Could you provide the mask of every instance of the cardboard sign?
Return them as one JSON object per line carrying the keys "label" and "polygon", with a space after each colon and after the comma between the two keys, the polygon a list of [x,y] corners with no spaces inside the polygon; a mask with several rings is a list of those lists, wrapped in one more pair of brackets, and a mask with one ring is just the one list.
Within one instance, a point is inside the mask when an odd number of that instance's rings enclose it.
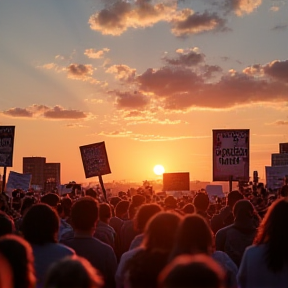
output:
{"label": "cardboard sign", "polygon": [[233,181],[249,181],[249,129],[242,130],[213,130],[213,181],[229,181],[230,178]]}
{"label": "cardboard sign", "polygon": [[6,187],[6,191],[9,193],[10,193],[15,189],[20,189],[24,191],[27,191],[30,187],[32,176],[31,174],[23,174],[12,171],[10,171]]}
{"label": "cardboard sign", "polygon": [[163,173],[163,191],[189,191],[190,189],[190,183],[189,172],[178,172],[176,173]]}
{"label": "cardboard sign", "polygon": [[12,167],[13,154],[14,140],[15,130],[15,126],[0,126],[0,167]]}
{"label": "cardboard sign", "polygon": [[105,142],[98,142],[100,143],[89,144],[91,145],[80,146],[80,150],[84,169],[85,173],[85,177],[88,178],[96,176],[99,176],[111,173],[107,155],[105,146]]}

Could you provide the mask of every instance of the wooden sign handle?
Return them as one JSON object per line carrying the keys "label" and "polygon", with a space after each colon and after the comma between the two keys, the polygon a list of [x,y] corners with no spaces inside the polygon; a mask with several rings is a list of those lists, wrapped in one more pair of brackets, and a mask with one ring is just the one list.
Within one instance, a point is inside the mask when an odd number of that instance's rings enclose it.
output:
{"label": "wooden sign handle", "polygon": [[108,204],[107,196],[103,181],[102,176],[103,175],[100,175],[98,176],[101,187],[104,195],[105,200]]}

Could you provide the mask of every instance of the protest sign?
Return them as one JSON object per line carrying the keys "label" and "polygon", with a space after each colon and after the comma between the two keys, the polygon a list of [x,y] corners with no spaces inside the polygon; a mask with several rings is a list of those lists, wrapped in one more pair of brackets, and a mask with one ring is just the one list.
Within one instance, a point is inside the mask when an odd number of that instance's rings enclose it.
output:
{"label": "protest sign", "polygon": [[163,173],[163,191],[189,191],[190,189],[190,183],[189,172],[177,172],[175,173]]}
{"label": "protest sign", "polygon": [[213,130],[213,181],[249,181],[249,129],[235,130],[228,130]]}
{"label": "protest sign", "polygon": [[105,142],[98,142],[100,143],[89,144],[91,145],[80,146],[80,150],[86,178],[94,177],[95,176],[99,176],[111,173],[107,155],[105,146]]}
{"label": "protest sign", "polygon": [[0,167],[12,167],[13,154],[14,140],[15,130],[15,126],[0,126]]}
{"label": "protest sign", "polygon": [[208,196],[210,200],[210,202],[214,203],[215,202],[215,198],[221,198],[225,197],[225,194],[223,193],[223,189],[222,185],[218,185],[210,184],[208,185],[206,185],[206,189],[205,189]]}
{"label": "protest sign", "polygon": [[16,189],[20,189],[24,191],[27,191],[30,187],[32,176],[31,174],[23,174],[12,171],[10,171],[6,187],[6,192],[10,195],[12,191]]}

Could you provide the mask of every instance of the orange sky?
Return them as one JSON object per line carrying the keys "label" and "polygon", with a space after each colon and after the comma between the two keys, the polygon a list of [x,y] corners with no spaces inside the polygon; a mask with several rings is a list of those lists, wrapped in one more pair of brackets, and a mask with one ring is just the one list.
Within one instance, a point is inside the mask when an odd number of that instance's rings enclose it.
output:
{"label": "orange sky", "polygon": [[1,3],[0,17],[1,21],[0,38],[6,40],[1,42],[0,54],[1,74],[0,125],[16,125],[14,159],[12,171],[22,172],[22,157],[35,156],[46,157],[47,162],[61,162],[62,182],[75,181],[80,182],[93,180],[85,178],[79,150],[79,146],[105,141],[112,174],[104,175],[104,181],[122,180],[137,181],[157,178],[153,171],[155,164],[162,164],[167,172],[190,172],[190,180],[212,180],[212,129],[250,129],[250,176],[257,169],[261,180],[265,181],[265,166],[271,165],[271,153],[278,153],[279,142],[288,142],[288,105],[288,63],[287,54],[288,42],[287,1],[250,1],[220,0],[213,6],[211,1],[141,0],[119,0],[79,1],[12,0]]}

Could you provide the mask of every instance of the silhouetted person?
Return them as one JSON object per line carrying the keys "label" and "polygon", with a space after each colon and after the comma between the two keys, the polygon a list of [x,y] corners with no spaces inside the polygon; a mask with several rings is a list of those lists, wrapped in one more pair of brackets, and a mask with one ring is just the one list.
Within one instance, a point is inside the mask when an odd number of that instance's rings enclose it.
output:
{"label": "silhouetted person", "polygon": [[104,283],[102,277],[99,273],[85,258],[74,255],[74,256],[65,258],[53,264],[50,268],[46,276],[44,288],[80,288],[99,288],[103,287]]}
{"label": "silhouetted person", "polygon": [[240,288],[260,288],[271,287],[276,288],[283,287],[288,287],[288,235],[287,231],[288,209],[288,203],[287,198],[281,198],[283,199],[276,200],[269,208],[259,227],[257,234],[254,241],[254,245],[249,247],[246,249],[241,262],[237,278]]}
{"label": "silhouetted person", "polygon": [[74,232],[74,237],[63,241],[63,243],[75,250],[77,255],[85,258],[91,263],[93,267],[100,271],[104,278],[105,283],[105,287],[114,287],[115,285],[114,277],[117,266],[117,262],[115,254],[112,248],[108,245],[93,237],[96,227],[98,219],[99,210],[97,201],[93,198],[89,196],[81,198],[74,203],[71,210],[71,219]]}
{"label": "silhouetted person", "polygon": [[196,255],[183,255],[176,258],[169,264],[164,268],[159,277],[159,288],[225,288],[225,274],[223,270],[218,263],[205,254],[200,254]]}

